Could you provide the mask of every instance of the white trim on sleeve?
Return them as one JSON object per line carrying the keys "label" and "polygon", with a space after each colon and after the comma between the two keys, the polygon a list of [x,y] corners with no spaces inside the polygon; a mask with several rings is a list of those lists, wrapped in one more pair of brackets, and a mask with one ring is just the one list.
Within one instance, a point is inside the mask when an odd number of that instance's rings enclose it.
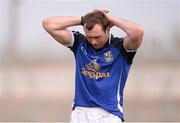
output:
{"label": "white trim on sleeve", "polygon": [[130,53],[131,52],[136,52],[138,50],[136,49],[129,49],[125,48],[124,43],[123,41],[123,46],[126,51],[126,52]]}
{"label": "white trim on sleeve", "polygon": [[138,49],[132,50],[134,49],[126,49],[125,47],[126,52],[136,52],[137,50]]}

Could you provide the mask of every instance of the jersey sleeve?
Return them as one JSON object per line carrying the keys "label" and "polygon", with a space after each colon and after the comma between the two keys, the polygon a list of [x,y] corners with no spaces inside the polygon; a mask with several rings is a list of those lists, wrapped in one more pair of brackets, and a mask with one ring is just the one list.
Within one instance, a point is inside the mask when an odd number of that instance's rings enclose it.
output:
{"label": "jersey sleeve", "polygon": [[114,44],[116,48],[120,51],[127,62],[128,64],[132,64],[133,59],[136,53],[136,50],[131,50],[133,51],[125,49],[123,44],[124,40],[124,38],[115,38],[115,40]]}
{"label": "jersey sleeve", "polygon": [[76,52],[80,43],[81,43],[83,36],[82,34],[77,31],[72,31],[72,39],[71,44],[67,47],[70,48],[71,52],[72,50],[75,55],[76,53]]}

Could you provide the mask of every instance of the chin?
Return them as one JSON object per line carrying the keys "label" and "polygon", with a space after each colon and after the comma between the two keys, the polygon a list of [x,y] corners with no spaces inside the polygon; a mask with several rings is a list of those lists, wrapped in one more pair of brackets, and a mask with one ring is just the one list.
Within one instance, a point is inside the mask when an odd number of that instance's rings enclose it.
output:
{"label": "chin", "polygon": [[100,49],[100,47],[93,47],[96,49]]}
{"label": "chin", "polygon": [[95,50],[96,49],[101,49],[103,47],[99,46],[93,46]]}

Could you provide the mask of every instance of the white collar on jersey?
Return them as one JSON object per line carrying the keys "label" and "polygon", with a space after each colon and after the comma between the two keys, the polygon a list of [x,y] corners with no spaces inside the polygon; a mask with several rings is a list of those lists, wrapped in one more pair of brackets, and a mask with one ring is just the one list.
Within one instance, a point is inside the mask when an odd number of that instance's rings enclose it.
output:
{"label": "white collar on jersey", "polygon": [[110,46],[111,41],[111,33],[109,33],[109,38],[108,36],[109,40],[109,42],[108,40]]}

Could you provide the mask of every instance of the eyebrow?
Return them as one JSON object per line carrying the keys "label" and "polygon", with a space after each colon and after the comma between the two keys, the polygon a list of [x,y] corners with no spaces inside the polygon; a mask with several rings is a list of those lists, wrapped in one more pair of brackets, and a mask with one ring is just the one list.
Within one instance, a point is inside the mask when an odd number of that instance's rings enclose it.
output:
{"label": "eyebrow", "polygon": [[97,35],[99,36],[85,36],[88,38],[97,38],[101,36],[102,35]]}

